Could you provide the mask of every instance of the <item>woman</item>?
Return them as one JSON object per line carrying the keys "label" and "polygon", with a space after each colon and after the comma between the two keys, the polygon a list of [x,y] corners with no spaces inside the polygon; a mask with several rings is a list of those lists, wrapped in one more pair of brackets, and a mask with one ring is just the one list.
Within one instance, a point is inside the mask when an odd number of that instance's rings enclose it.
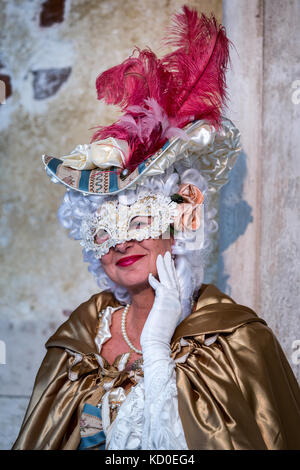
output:
{"label": "woman", "polygon": [[114,104],[121,104],[125,114],[118,122],[97,132],[91,145],[79,146],[69,155],[58,159],[45,156],[44,161],[50,177],[68,187],[58,217],[73,238],[81,240],[84,256],[102,291],[78,307],[46,344],[48,351],[39,371],[30,403],[14,449],[299,449],[300,396],[298,384],[278,342],[266,322],[245,306],[239,305],[212,285],[203,285],[203,274],[217,225],[214,211],[211,207],[214,194],[225,183],[239,151],[239,133],[231,122],[221,118],[220,108],[225,95],[224,75],[228,58],[228,42],[223,29],[217,26],[214,18],[199,17],[185,6],[183,12],[176,16],[176,50],[159,61],[149,49],[100,75],[97,81],[98,97]]}

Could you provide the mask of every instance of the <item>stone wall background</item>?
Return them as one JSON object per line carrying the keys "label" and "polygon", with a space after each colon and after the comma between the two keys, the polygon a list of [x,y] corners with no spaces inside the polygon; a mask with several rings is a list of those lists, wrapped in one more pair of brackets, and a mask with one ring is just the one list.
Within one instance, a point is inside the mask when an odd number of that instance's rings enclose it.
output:
{"label": "stone wall background", "polygon": [[142,48],[148,45],[157,53],[160,41],[172,15],[185,3],[206,13],[213,11],[221,22],[221,1],[139,0],[46,0],[0,0],[0,43],[0,80],[6,83],[7,101],[0,105],[1,159],[0,183],[1,191],[0,260],[2,268],[0,287],[1,295],[0,340],[5,341],[6,353],[6,364],[0,364],[0,449],[9,449],[16,439],[31,393],[36,373],[45,353],[44,343],[76,307],[100,290],[83,262],[80,244],[68,238],[64,229],[57,223],[56,214],[65,190],[61,185],[54,186],[46,175],[41,160],[42,153],[57,156],[70,152],[78,143],[89,143],[93,126],[110,124],[118,117],[118,111],[97,101],[94,84],[97,74],[127,58],[136,44]]}
{"label": "stone wall background", "polygon": [[232,67],[227,77],[230,91],[230,111],[229,116],[241,131],[243,151],[230,175],[230,182],[221,190],[220,211],[218,285],[238,302],[252,308],[265,320],[278,338],[296,376],[300,382],[300,311],[299,307],[300,291],[300,243],[299,239],[300,221],[299,201],[300,189],[300,43],[300,2],[296,0],[223,0],[223,23],[235,47],[231,53]]}
{"label": "stone wall background", "polygon": [[205,281],[213,282],[239,302],[253,308],[266,320],[277,336],[299,381],[300,369],[292,349],[293,342],[300,339],[299,310],[299,211],[296,203],[299,192],[299,130],[300,99],[292,99],[292,83],[300,79],[299,60],[299,0],[251,0],[202,0],[184,1],[174,0],[45,0],[0,0],[1,7],[0,24],[0,80],[6,83],[7,100],[0,107],[0,184],[1,192],[0,259],[2,270],[0,283],[1,305],[0,328],[0,351],[5,346],[6,364],[0,364],[0,449],[9,449],[17,436],[31,392],[35,376],[45,352],[44,344],[49,337],[77,306],[99,290],[82,257],[80,244],[67,238],[65,230],[56,222],[56,213],[65,189],[50,182],[41,163],[41,154],[61,155],[90,140],[93,125],[108,124],[116,119],[119,112],[97,101],[94,85],[97,74],[125,59],[136,45],[143,47],[148,45],[157,51],[165,28],[173,14],[185,3],[207,13],[213,11],[224,24],[236,48],[232,53],[233,69],[228,75],[231,96],[230,117],[241,130],[244,150],[231,174],[230,182],[222,190],[220,204],[220,232]]}

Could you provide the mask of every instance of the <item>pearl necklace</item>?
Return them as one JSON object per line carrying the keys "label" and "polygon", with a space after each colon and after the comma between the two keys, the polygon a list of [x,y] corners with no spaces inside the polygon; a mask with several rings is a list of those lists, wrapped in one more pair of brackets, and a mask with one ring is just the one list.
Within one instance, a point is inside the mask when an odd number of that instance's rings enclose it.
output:
{"label": "pearl necklace", "polygon": [[126,325],[125,327],[126,320],[126,316],[128,312],[129,308],[131,304],[127,304],[122,314],[122,325],[121,323],[122,334],[124,338],[124,339],[131,349],[135,351],[136,353],[141,354],[142,354],[142,351],[134,347],[130,340],[129,339],[126,332]]}
{"label": "pearl necklace", "polygon": [[[128,312],[129,308],[131,304],[127,304],[122,314],[122,321],[121,325],[122,333],[124,339],[130,348],[136,352],[137,353],[142,355],[142,351],[136,348],[133,345],[129,339],[126,332],[126,316]],[[192,310],[195,302],[196,301],[192,300],[191,307],[191,312]]]}

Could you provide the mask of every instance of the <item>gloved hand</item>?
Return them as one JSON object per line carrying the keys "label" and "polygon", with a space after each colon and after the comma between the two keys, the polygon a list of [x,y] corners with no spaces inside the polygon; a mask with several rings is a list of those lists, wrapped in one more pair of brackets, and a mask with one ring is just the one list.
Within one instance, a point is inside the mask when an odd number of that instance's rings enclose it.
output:
{"label": "gloved hand", "polygon": [[150,273],[148,278],[150,284],[155,291],[155,299],[151,310],[145,323],[141,336],[140,341],[143,353],[144,369],[158,361],[170,358],[170,342],[178,322],[181,313],[180,292],[175,267],[170,252],[166,252],[164,256],[158,255],[156,262],[159,279],[159,281]]}

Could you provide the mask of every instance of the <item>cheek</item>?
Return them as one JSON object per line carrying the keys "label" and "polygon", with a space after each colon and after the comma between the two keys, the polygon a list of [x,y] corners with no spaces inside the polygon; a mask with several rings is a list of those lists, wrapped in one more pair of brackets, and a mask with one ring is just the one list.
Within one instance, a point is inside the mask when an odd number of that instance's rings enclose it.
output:
{"label": "cheek", "polygon": [[[163,254],[167,251],[172,251],[172,239],[171,239],[165,238],[167,239],[153,239],[147,244],[147,248],[155,257],[155,258],[160,254],[165,255]],[[149,240],[145,240],[145,242],[147,241]]]}
{"label": "cheek", "polygon": [[106,264],[102,264],[103,269],[105,273],[112,281],[117,282],[119,278],[119,276],[117,272],[116,267],[113,263],[104,263]]}
{"label": "cheek", "polygon": [[149,239],[144,241],[144,247],[147,248],[149,255],[149,259],[148,264],[149,272],[154,273],[152,274],[157,275],[157,270],[156,261],[159,254],[164,255],[166,251],[171,251],[171,245],[170,240],[166,239],[155,239],[149,240]]}
{"label": "cheek", "polygon": [[100,258],[100,262],[106,274],[108,274],[112,266],[112,258],[110,253],[106,253],[108,254],[104,255]]}

